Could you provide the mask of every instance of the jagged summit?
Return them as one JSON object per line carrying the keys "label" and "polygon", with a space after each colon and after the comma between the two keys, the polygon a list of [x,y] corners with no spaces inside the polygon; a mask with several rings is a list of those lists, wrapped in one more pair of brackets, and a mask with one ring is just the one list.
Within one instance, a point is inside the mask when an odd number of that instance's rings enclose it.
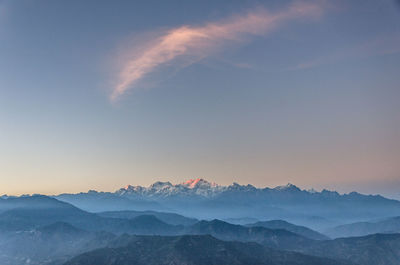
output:
{"label": "jagged summit", "polygon": [[297,186],[290,183],[287,184],[282,186],[278,186],[274,188],[275,190],[282,191],[301,191],[301,189],[297,187]]}
{"label": "jagged summit", "polygon": [[196,178],[198,179],[190,179],[187,181],[181,184],[188,185],[188,187],[193,188],[195,186],[196,186],[197,183],[201,181],[201,182],[205,182],[209,183],[201,178]]}
{"label": "jagged summit", "polygon": [[202,178],[198,178],[194,179],[190,179],[187,181],[182,183],[182,185],[186,186],[191,189],[202,187],[214,187],[219,186],[214,182],[209,182],[206,180]]}
{"label": "jagged summit", "polygon": [[329,191],[325,189],[320,192],[313,189],[304,190],[295,185],[290,183],[272,188],[265,187],[265,188],[256,187],[250,184],[242,185],[235,182],[227,186],[217,184],[217,183],[208,181],[202,178],[195,178],[176,184],[174,184],[168,181],[158,181],[147,187],[127,185],[127,186],[116,191],[114,194],[125,197],[134,198],[157,199],[179,197],[207,198],[219,197],[220,195],[229,194],[265,194],[270,193],[281,194],[308,194],[310,195],[334,198],[342,196],[357,197],[361,194],[355,192],[342,195],[335,191]]}
{"label": "jagged summit", "polygon": [[[219,185],[214,182],[210,182],[202,178],[194,178],[178,184],[173,184],[167,180],[166,182],[160,181],[156,182],[147,187],[127,185],[126,187],[116,191],[116,194],[124,196],[133,196],[156,197],[164,197],[193,195],[203,197],[214,197],[226,191],[245,192],[251,192],[263,189],[249,184],[245,185],[241,185],[235,182],[228,186]],[[293,184],[288,183],[287,185],[276,187],[272,190],[284,192],[296,192],[302,190]]]}
{"label": "jagged summit", "polygon": [[221,186],[215,183],[210,182],[202,178],[198,178],[194,179],[190,179],[182,183],[177,184],[173,184],[170,182],[166,182],[158,181],[152,184],[148,187],[136,186],[128,185],[124,188],[122,188],[115,193],[126,196],[135,196],[158,197],[167,197],[176,196],[195,195],[205,197],[211,197],[226,189],[226,186]]}
{"label": "jagged summit", "polygon": [[357,193],[340,194],[335,191],[324,190],[320,191],[302,189],[290,183],[275,187],[256,187],[249,184],[243,185],[235,182],[229,185],[219,185],[202,178],[194,178],[183,182],[173,183],[166,181],[158,181],[148,186],[137,186],[129,185],[114,192],[101,192],[94,194],[65,194],[56,196],[56,198],[73,204],[82,209],[94,212],[127,210],[140,211],[154,211],[175,213],[193,217],[199,219],[211,219],[216,218],[228,220],[238,224],[253,223],[257,221],[276,219],[283,219],[301,225],[311,225],[316,229],[325,229],[341,222],[346,223],[372,218],[383,218],[389,215],[400,215],[400,202],[375,195],[365,195]]}

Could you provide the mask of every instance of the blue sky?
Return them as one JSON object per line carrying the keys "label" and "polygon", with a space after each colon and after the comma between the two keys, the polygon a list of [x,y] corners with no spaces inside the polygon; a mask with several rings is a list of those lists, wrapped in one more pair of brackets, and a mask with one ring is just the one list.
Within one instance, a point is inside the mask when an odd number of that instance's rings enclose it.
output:
{"label": "blue sky", "polygon": [[[127,184],[147,185],[157,180],[180,182],[192,177],[202,177],[221,184],[236,182],[261,186],[273,186],[291,182],[305,188],[330,188],[345,192],[353,190],[399,197],[400,179],[400,5],[395,1],[118,1],[60,1],[40,0],[0,1],[0,178],[1,194],[74,192],[91,189],[114,190]],[[114,92],[124,82],[123,91]]]}

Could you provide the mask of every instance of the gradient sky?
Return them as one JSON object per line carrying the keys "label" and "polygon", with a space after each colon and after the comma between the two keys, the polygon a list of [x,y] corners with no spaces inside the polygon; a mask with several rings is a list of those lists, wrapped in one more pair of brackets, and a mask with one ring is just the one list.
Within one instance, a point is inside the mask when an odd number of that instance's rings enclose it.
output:
{"label": "gradient sky", "polygon": [[160,179],[178,183],[197,176],[222,184],[239,183],[260,186],[275,186],[291,182],[303,188],[327,188],[345,192],[354,190],[400,198],[400,4],[392,0],[278,1],[207,0],[199,1],[116,1],[0,0],[0,194],[79,192],[91,189],[112,191],[128,184],[148,185]]}

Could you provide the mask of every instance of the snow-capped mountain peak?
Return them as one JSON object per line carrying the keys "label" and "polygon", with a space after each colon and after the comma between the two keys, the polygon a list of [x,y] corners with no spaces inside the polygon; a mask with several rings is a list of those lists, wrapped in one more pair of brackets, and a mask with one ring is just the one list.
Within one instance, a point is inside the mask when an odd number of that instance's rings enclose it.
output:
{"label": "snow-capped mountain peak", "polygon": [[167,189],[173,186],[170,182],[164,182],[158,181],[154,183],[149,186],[150,189],[160,190],[161,189]]}
{"label": "snow-capped mountain peak", "polygon": [[301,191],[298,187],[290,183],[287,184],[282,186],[278,186],[274,188],[275,190],[280,191]]}
{"label": "snow-capped mountain peak", "polygon": [[241,185],[237,183],[234,183],[228,186],[222,186],[212,182],[210,182],[202,178],[194,178],[178,184],[173,184],[167,180],[166,182],[160,181],[156,182],[147,187],[127,185],[127,186],[115,192],[121,196],[133,197],[155,198],[179,197],[192,196],[203,198],[211,198],[220,195],[226,191],[233,192],[256,192],[262,190],[266,192],[270,190],[277,192],[298,192],[302,190],[294,185],[289,183],[286,185],[278,186],[273,189],[266,188],[264,189],[255,187],[251,185]]}
{"label": "snow-capped mountain peak", "polygon": [[127,185],[126,187],[119,190],[116,193],[123,196],[134,196],[157,197],[184,196],[189,195],[195,195],[203,197],[210,197],[214,196],[224,190],[226,187],[218,185],[215,183],[208,182],[207,180],[200,178],[192,179],[185,182],[178,184],[173,184],[170,182],[166,182],[158,181],[154,183],[147,187]]}
{"label": "snow-capped mountain peak", "polygon": [[219,186],[215,183],[208,182],[208,181],[201,178],[197,178],[195,179],[190,179],[187,181],[182,183],[182,185],[187,187],[191,189],[198,188],[209,188]]}

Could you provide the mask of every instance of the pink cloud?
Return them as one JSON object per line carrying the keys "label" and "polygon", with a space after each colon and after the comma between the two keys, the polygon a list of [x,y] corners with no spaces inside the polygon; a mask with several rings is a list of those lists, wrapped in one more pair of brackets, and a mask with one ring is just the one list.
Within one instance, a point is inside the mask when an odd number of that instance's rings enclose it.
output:
{"label": "pink cloud", "polygon": [[[169,30],[163,33],[138,47],[133,47],[133,49],[127,53],[125,57],[130,59],[124,62],[119,73],[118,81],[111,94],[111,100],[115,100],[125,93],[129,89],[133,89],[142,78],[152,72],[157,68],[178,58],[178,57],[189,56],[192,60],[196,61],[211,55],[219,48],[229,44],[239,43],[252,36],[260,36],[265,35],[286,22],[292,20],[304,18],[317,17],[322,14],[323,9],[322,2],[296,2],[283,10],[275,12],[270,12],[265,9],[261,9],[241,15],[236,15],[222,21],[208,23],[202,26],[183,26]],[[135,53],[140,50],[140,54]]]}

